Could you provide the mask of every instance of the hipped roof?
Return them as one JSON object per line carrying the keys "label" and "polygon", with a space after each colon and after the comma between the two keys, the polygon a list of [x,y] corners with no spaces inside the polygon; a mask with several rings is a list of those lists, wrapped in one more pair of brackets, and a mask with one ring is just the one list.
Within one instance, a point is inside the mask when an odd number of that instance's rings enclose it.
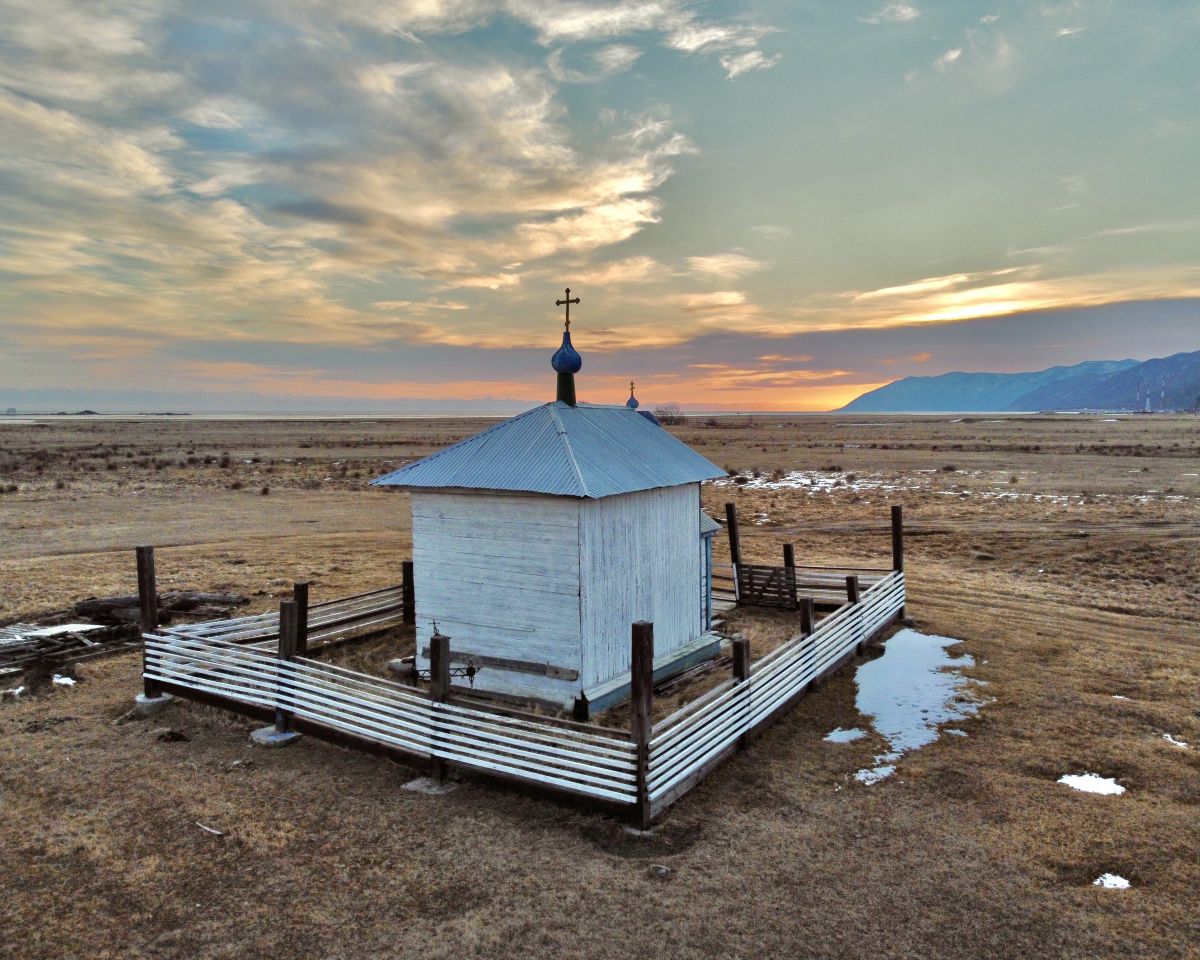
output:
{"label": "hipped roof", "polygon": [[414,489],[470,489],[537,493],[595,499],[655,488],[676,486],[726,476],[726,472],[635,411],[624,406],[570,405],[558,401],[539,406],[430,456],[371,481],[373,485],[396,486]]}

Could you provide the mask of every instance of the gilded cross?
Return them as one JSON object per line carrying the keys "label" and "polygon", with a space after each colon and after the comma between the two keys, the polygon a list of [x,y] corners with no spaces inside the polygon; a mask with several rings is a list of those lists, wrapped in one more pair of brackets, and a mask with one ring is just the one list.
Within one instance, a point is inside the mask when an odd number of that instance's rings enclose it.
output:
{"label": "gilded cross", "polygon": [[570,320],[569,314],[570,304],[580,304],[580,297],[570,298],[570,288],[565,288],[566,299],[556,300],[556,306],[565,306],[566,310],[565,321],[565,329],[569,332]]}

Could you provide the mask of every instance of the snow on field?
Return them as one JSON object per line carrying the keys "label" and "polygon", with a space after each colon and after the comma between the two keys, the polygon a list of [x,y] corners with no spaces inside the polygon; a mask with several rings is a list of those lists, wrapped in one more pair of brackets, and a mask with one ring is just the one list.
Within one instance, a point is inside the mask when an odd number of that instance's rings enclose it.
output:
{"label": "snow on field", "polygon": [[72,687],[76,685],[76,680],[68,676],[58,674],[54,674],[52,678],[52,682],[54,685],[66,687]]}
{"label": "snow on field", "polygon": [[825,742],[842,743],[846,743],[855,741],[862,738],[866,735],[863,730],[856,728],[844,728],[838,727],[824,737]]}
{"label": "snow on field", "polygon": [[1008,478],[987,481],[991,489],[972,489],[955,481],[950,489],[940,488],[936,481],[939,475],[949,478],[981,478],[984,474],[980,471],[940,470],[936,469],[916,469],[905,475],[881,474],[863,474],[852,472],[800,470],[777,474],[743,472],[712,482],[718,487],[735,485],[751,491],[798,491],[810,496],[842,492],[857,493],[911,491],[923,491],[939,495],[1011,502],[1027,502],[1071,507],[1080,506],[1092,501],[1179,502],[1189,499],[1187,495],[1150,490],[1135,494],[1097,494],[1093,495],[1038,493],[1012,488],[1012,483]]}
{"label": "snow on field", "polygon": [[959,642],[953,638],[926,635],[906,628],[892,636],[885,644],[883,656],[860,666],[856,673],[857,692],[856,705],[859,712],[870,719],[875,729],[888,743],[890,749],[874,758],[875,766],[856,772],[856,779],[865,784],[873,784],[889,776],[902,755],[938,740],[940,725],[975,715],[982,704],[969,689],[972,681],[961,673],[962,669],[974,666],[975,660],[969,655],[954,657],[947,654],[947,648]]}
{"label": "snow on field", "polygon": [[1172,746],[1183,749],[1189,749],[1189,746],[1187,742],[1176,738],[1170,733],[1164,733],[1161,738]]}
{"label": "snow on field", "polygon": [[1126,879],[1118,875],[1111,873],[1104,873],[1093,882],[1093,885],[1108,889],[1128,889],[1131,883]]}
{"label": "snow on field", "polygon": [[1125,787],[1119,784],[1112,778],[1103,777],[1092,773],[1070,774],[1062,776],[1057,782],[1080,791],[1104,795],[1119,795],[1125,793]]}
{"label": "snow on field", "polygon": [[924,481],[913,478],[908,479],[879,475],[862,475],[829,471],[793,471],[777,478],[764,474],[757,477],[747,473],[738,474],[730,478],[715,481],[714,486],[738,485],[747,490],[799,490],[809,494],[826,493],[835,490],[860,491],[892,491],[918,489],[926,485]]}

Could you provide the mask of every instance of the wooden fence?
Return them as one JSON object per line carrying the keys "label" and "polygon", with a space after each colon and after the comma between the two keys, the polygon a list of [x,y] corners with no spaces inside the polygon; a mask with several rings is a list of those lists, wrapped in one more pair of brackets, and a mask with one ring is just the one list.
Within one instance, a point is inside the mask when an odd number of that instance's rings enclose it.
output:
{"label": "wooden fence", "polygon": [[783,544],[783,565],[747,563],[742,560],[736,504],[726,503],[726,529],[728,533],[731,563],[714,567],[714,592],[721,591],[721,599],[733,599],[738,605],[797,610],[805,598],[810,598],[817,606],[838,607],[847,599],[853,600],[855,589],[869,587],[894,570],[903,571],[904,544],[902,507],[893,505],[890,513],[892,564],[889,568],[845,568],[797,564],[793,544]]}
{"label": "wooden fence", "polygon": [[[308,646],[319,646],[330,640],[343,638],[352,632],[376,630],[404,621],[404,592],[402,586],[396,585],[349,597],[309,605],[297,604],[300,608],[307,611],[306,627],[299,645],[302,651]],[[280,615],[276,610],[250,616],[169,627],[159,627],[156,632],[165,636],[193,639],[206,639],[255,645],[265,648],[273,648],[280,633]]]}
{"label": "wooden fence", "polygon": [[645,808],[644,820],[651,821],[746,741],[746,736],[796,701],[820,679],[839,668],[897,615],[904,605],[904,573],[895,571],[868,589],[856,603],[848,602],[808,632],[782,645],[745,669],[743,676],[732,679],[685,706],[655,726],[649,743],[645,792],[641,800]]}
{"label": "wooden fence", "polygon": [[[807,631],[750,665],[745,644],[734,656],[735,676],[657,724],[651,724],[653,625],[634,624],[632,730],[627,732],[475,703],[469,705],[448,695],[448,678],[434,675],[431,692],[296,655],[296,602],[285,601],[272,625],[247,617],[227,628],[164,630],[146,634],[144,676],[148,690],[173,693],[267,718],[274,716],[278,729],[291,729],[427,763],[438,777],[447,765],[619,808],[643,828],[707,774],[754,731],[796,700],[821,678],[839,667],[904,608],[904,576],[899,570],[880,579]],[[281,639],[277,656],[253,640],[271,625]],[[439,662],[449,668],[447,638],[435,637],[440,643]],[[319,631],[323,614],[315,614],[311,622]]]}
{"label": "wooden fence", "polygon": [[740,604],[745,605],[791,609],[796,610],[798,603],[795,568],[754,564],[742,562],[736,569],[738,599]]}
{"label": "wooden fence", "polygon": [[146,675],[164,690],[184,694],[195,691],[229,701],[285,712],[293,725],[298,721],[388,746],[415,759],[444,761],[465,769],[502,776],[588,798],[628,804],[636,800],[635,747],[627,734],[597,727],[556,724],[514,716],[512,712],[475,708],[433,699],[427,691],[305,658],[282,659],[258,649],[211,638],[188,638],[163,634],[145,637]]}

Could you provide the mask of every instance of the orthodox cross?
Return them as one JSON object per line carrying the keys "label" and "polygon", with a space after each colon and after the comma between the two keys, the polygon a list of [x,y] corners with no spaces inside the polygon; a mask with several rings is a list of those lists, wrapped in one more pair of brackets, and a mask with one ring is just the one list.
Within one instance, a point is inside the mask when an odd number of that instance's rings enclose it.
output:
{"label": "orthodox cross", "polygon": [[634,391],[635,383],[632,379],[630,382],[630,395],[631,399],[634,395]]}
{"label": "orthodox cross", "polygon": [[570,288],[565,289],[566,299],[556,300],[556,306],[565,306],[566,311],[565,320],[565,328],[569,333],[570,319],[569,314],[570,304],[580,304],[580,297],[570,298]]}

